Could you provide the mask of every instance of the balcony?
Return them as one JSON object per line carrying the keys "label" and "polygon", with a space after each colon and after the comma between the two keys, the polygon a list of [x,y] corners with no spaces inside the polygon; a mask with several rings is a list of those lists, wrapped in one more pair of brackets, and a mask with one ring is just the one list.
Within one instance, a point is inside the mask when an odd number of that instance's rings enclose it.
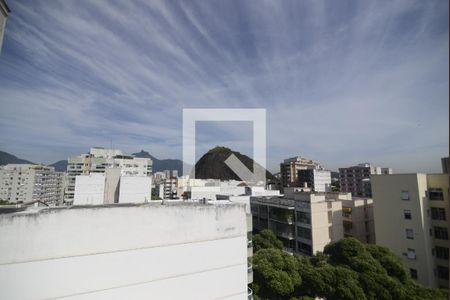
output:
{"label": "balcony", "polygon": [[248,287],[248,300],[253,300],[253,290],[252,289]]}
{"label": "balcony", "polygon": [[289,240],[293,240],[294,238],[294,233],[291,231],[277,231],[276,234],[277,235],[281,237]]}
{"label": "balcony", "polygon": [[270,208],[269,209],[269,218],[275,221],[282,223],[289,224],[293,224],[294,218],[294,211],[292,210],[288,210],[280,208],[272,207]]}
{"label": "balcony", "polygon": [[288,252],[290,254],[292,254],[294,252],[294,248],[284,246],[283,249],[283,251]]}
{"label": "balcony", "polygon": [[248,278],[247,283],[249,284],[253,282],[253,269],[251,264],[249,263],[248,262],[248,267],[247,271],[248,275],[247,274]]}

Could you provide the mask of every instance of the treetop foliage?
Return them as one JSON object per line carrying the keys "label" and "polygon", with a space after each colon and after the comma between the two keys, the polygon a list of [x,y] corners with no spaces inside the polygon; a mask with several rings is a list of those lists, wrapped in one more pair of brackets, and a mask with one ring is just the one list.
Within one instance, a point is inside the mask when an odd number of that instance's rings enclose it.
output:
{"label": "treetop foliage", "polygon": [[330,300],[351,300],[355,299],[368,300],[410,300],[429,299],[435,300],[448,298],[448,290],[427,288],[420,285],[411,279],[409,273],[404,269],[401,259],[387,248],[375,245],[364,244],[353,238],[346,238],[326,246],[323,252],[310,257],[288,254],[282,250],[282,244],[270,230],[264,230],[254,236],[253,240],[255,253],[253,257],[254,281],[252,285],[255,295],[255,299],[286,300],[304,300],[318,297]]}

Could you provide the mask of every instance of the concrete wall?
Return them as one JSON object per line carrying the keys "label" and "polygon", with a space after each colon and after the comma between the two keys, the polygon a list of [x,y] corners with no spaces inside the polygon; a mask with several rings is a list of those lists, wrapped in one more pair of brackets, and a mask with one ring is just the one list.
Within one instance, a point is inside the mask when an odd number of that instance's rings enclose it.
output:
{"label": "concrete wall", "polygon": [[105,204],[109,204],[118,203],[119,201],[119,184],[120,180],[121,172],[120,168],[109,168],[105,170],[105,193],[104,202]]}
{"label": "concrete wall", "polygon": [[[405,267],[408,271],[412,268],[418,271],[418,282],[424,285],[434,287],[436,286],[433,269],[434,265],[432,254],[432,238],[430,235],[431,223],[427,212],[428,206],[428,201],[426,198],[426,191],[427,187],[426,174],[396,174],[392,175],[372,175],[372,186],[374,209],[375,230],[376,242],[377,244],[388,247],[403,259]],[[412,260],[406,256],[408,248],[415,250],[416,258]],[[406,229],[412,229],[414,233],[414,239],[406,239]],[[410,210],[412,217],[410,220],[404,218],[404,210]],[[402,192],[409,192],[409,200],[402,200]]]}
{"label": "concrete wall", "polygon": [[180,204],[161,205],[157,203],[139,205],[123,205],[44,209],[34,213],[30,212],[0,215],[0,291],[3,299],[43,299],[64,297],[72,299],[247,299],[247,237],[245,206],[237,204],[218,205]]}
{"label": "concrete wall", "polygon": [[330,192],[331,190],[331,173],[330,171],[320,170],[313,170],[314,182],[314,188],[315,192]]}
{"label": "concrete wall", "polygon": [[311,218],[312,240],[312,250],[314,255],[318,251],[322,251],[327,244],[331,242],[340,240],[344,237],[342,221],[342,205],[340,201],[323,201],[319,202],[311,202]]}
{"label": "concrete wall", "polygon": [[98,205],[103,204],[104,200],[105,192],[105,175],[101,173],[102,174],[91,173],[93,174],[87,175],[76,176],[74,200],[73,205]]}
{"label": "concrete wall", "polygon": [[216,196],[217,194],[221,194],[221,188],[218,186],[194,186],[192,187],[191,188],[191,199],[194,200],[199,200],[204,198],[212,200],[216,200]]}
{"label": "concrete wall", "polygon": [[119,200],[119,203],[142,203],[147,201],[151,201],[151,196],[152,178],[148,176],[122,176],[120,179]]}

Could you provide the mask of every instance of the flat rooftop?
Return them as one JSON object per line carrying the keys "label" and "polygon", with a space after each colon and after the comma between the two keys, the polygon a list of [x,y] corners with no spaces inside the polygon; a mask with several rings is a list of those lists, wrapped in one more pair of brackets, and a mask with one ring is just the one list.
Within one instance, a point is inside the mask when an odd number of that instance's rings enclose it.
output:
{"label": "flat rooftop", "polygon": [[92,210],[97,209],[109,209],[129,207],[162,207],[160,206],[169,207],[195,207],[218,206],[245,206],[245,204],[227,201],[202,203],[203,202],[195,201],[172,200],[170,201],[154,200],[147,203],[117,203],[113,204],[91,205],[79,205],[55,207],[39,206],[40,207],[28,206],[23,206],[19,207],[14,205],[10,205],[0,206],[0,215],[20,215],[41,213],[54,212],[66,210],[77,210],[88,209]]}

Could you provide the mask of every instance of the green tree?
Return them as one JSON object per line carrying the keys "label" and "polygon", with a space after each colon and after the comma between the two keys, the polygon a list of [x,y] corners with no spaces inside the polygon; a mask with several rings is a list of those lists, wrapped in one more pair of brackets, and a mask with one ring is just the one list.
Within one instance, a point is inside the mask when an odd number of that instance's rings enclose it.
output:
{"label": "green tree", "polygon": [[265,229],[260,232],[259,233],[254,235],[252,239],[253,243],[253,250],[256,252],[262,249],[266,249],[273,248],[281,250],[283,247],[283,245],[281,241],[277,239],[275,235],[272,231],[268,229]]}
{"label": "green tree", "polygon": [[375,245],[364,244],[353,238],[346,238],[326,246],[323,253],[319,253],[311,257],[290,255],[281,250],[282,246],[281,242],[277,241],[274,234],[268,230],[255,235],[257,248],[253,259],[254,265],[254,285],[255,299],[295,300],[319,297],[329,300],[341,299],[384,300],[417,300],[426,299],[435,300],[448,298],[448,290],[426,288],[413,281],[405,270],[400,258],[387,248]]}
{"label": "green tree", "polygon": [[301,283],[301,278],[299,274],[299,264],[295,257],[276,248],[268,248],[257,251],[253,257],[254,282],[253,287],[256,294],[262,299],[268,299],[275,300],[288,299],[293,296],[294,291]]}

